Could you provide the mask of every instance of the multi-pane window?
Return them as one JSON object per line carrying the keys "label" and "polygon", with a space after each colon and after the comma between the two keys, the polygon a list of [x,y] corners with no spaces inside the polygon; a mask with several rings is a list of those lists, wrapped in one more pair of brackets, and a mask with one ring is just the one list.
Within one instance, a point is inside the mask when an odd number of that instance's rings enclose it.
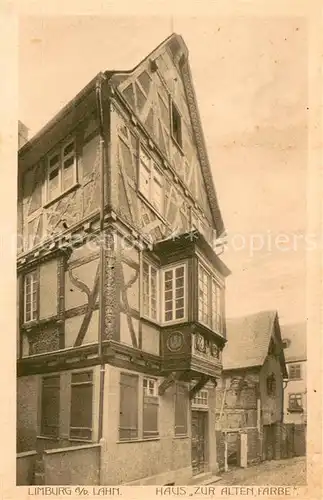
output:
{"label": "multi-pane window", "polygon": [[39,283],[38,276],[38,272],[39,271],[35,270],[25,275],[24,280],[24,322],[28,322],[32,321],[37,320],[38,316],[38,291]]}
{"label": "multi-pane window", "polygon": [[182,128],[181,117],[177,108],[173,102],[171,104],[171,130],[172,136],[173,138],[180,147],[182,147]]}
{"label": "multi-pane window", "polygon": [[[140,439],[146,439],[158,437],[158,418],[159,402],[157,388],[157,379],[144,377],[143,379],[133,374],[121,373],[120,378],[120,408],[119,437],[120,441],[128,441]],[[142,397],[140,404],[138,399],[139,391]],[[141,418],[139,418],[139,412],[141,412]]]}
{"label": "multi-pane window", "polygon": [[80,372],[72,373],[71,386],[71,404],[70,427],[70,438],[80,440],[91,440],[92,436],[92,418],[93,384],[93,371],[86,371],[84,372]]}
{"label": "multi-pane window", "polygon": [[188,429],[188,396],[185,387],[179,384],[176,385],[175,402],[175,436],[183,435],[187,435]]}
{"label": "multi-pane window", "polygon": [[57,438],[59,434],[59,423],[60,401],[60,377],[57,375],[43,378],[42,383],[41,412],[41,435],[46,437]]}
{"label": "multi-pane window", "polygon": [[164,210],[164,182],[162,174],[157,165],[155,161],[148,155],[142,147],[140,150],[139,173],[139,187],[140,191],[145,197],[156,209],[159,213],[163,214]]}
{"label": "multi-pane window", "polygon": [[199,284],[198,289],[198,311],[199,321],[218,333],[223,333],[222,315],[221,296],[222,292],[221,288],[214,276],[210,273],[199,263],[198,280]]}
{"label": "multi-pane window", "polygon": [[289,405],[288,409],[296,411],[299,410],[300,412],[303,408],[302,394],[298,393],[294,393],[296,394],[289,394]]}
{"label": "multi-pane window", "polygon": [[153,266],[147,262],[144,261],[142,271],[143,287],[142,291],[143,311],[143,315],[148,318],[157,321],[158,319],[158,312],[157,308],[158,300],[158,270]]}
{"label": "multi-pane window", "polygon": [[200,266],[198,275],[199,283],[199,321],[200,321],[210,326],[210,302],[209,304],[210,299],[209,288],[210,276],[205,270],[202,266]]}
{"label": "multi-pane window", "polygon": [[301,378],[301,365],[299,364],[290,364],[289,367],[288,372],[289,370],[289,379],[293,379],[296,380],[296,379],[300,380]]}
{"label": "multi-pane window", "polygon": [[212,322],[212,330],[220,332],[222,331],[222,326],[221,303],[221,292],[220,288],[214,278],[212,278],[211,283],[211,290],[212,304],[211,308],[212,316],[211,318]]}
{"label": "multi-pane window", "polygon": [[208,391],[206,390],[200,390],[195,396],[192,401],[192,404],[193,406],[206,407],[208,406]]}
{"label": "multi-pane window", "polygon": [[159,406],[158,402],[157,385],[157,380],[150,378],[144,378],[143,381],[143,438],[149,438],[158,436],[158,412]]}
{"label": "multi-pane window", "polygon": [[186,280],[185,276],[186,270],[185,265],[179,265],[174,268],[163,270],[163,306],[164,304],[163,313],[163,322],[168,322],[181,320],[185,318],[186,312],[185,294]]}
{"label": "multi-pane window", "polygon": [[76,168],[76,162],[75,141],[71,140],[66,143],[56,152],[49,156],[48,161],[48,201],[53,200],[72,186],[77,181]]}
{"label": "multi-pane window", "polygon": [[119,437],[120,441],[125,440],[133,440],[138,438],[138,413],[139,409],[138,404],[138,391],[139,381],[138,376],[130,374],[121,373],[120,378],[120,410],[119,433]]}

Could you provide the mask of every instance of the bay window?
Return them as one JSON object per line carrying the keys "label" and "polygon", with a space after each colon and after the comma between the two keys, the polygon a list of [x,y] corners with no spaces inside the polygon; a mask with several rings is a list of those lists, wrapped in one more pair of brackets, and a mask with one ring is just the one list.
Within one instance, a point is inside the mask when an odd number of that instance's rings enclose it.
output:
{"label": "bay window", "polygon": [[145,261],[144,260],[142,268],[142,291],[143,311],[143,315],[149,319],[157,321],[159,316],[157,306],[158,308],[158,271],[156,267]]}
{"label": "bay window", "polygon": [[185,297],[186,287],[186,266],[183,264],[170,268],[164,269],[162,272],[163,298],[163,322],[166,323],[185,319],[186,313],[186,301]]}
{"label": "bay window", "polygon": [[199,321],[214,331],[222,334],[223,330],[221,295],[222,295],[222,289],[215,277],[201,264],[199,264],[198,275],[198,313]]}

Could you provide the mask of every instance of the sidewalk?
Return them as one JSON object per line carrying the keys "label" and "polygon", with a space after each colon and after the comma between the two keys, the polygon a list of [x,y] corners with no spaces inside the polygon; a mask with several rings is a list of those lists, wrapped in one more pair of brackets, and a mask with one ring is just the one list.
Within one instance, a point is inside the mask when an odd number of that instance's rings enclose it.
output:
{"label": "sidewalk", "polygon": [[245,469],[237,468],[233,470],[226,472],[221,475],[221,480],[216,483],[217,485],[255,485],[304,486],[306,483],[306,457],[296,457],[290,459],[267,461],[255,466],[251,466]]}

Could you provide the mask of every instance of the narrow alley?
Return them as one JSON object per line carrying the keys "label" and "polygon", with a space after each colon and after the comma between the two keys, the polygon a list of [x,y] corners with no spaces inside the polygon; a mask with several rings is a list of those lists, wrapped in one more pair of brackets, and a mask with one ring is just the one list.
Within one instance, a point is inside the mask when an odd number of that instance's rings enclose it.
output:
{"label": "narrow alley", "polygon": [[291,459],[277,460],[268,462],[264,462],[258,465],[249,467],[245,469],[239,468],[223,473],[221,480],[216,483],[218,486],[223,485],[257,485],[304,486],[306,483],[306,457],[296,457]]}

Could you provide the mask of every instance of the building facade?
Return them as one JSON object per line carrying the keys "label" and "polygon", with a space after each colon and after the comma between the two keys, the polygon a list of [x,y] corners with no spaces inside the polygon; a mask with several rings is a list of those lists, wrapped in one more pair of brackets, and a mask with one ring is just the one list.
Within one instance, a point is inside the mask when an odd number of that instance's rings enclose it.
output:
{"label": "building facade", "polygon": [[216,405],[217,413],[218,455],[218,461],[225,470],[231,465],[243,466],[263,460],[268,460],[280,457],[281,440],[280,435],[283,418],[283,395],[284,379],[287,374],[278,316],[275,311],[266,311],[239,318],[235,318],[227,320],[227,345],[224,349],[223,356],[223,374],[217,389],[217,400]]}
{"label": "building facade", "polygon": [[215,387],[222,370],[222,352],[226,339],[224,298],[225,279],[230,273],[217,254],[217,242],[224,230],[204,141],[188,60],[188,51],[181,36],[173,34],[131,71],[100,73],[52,120],[19,151],[18,208],[18,331],[17,441],[19,453],[35,452],[33,482],[41,484],[186,484],[194,475],[217,471],[215,439]]}
{"label": "building facade", "polygon": [[282,330],[285,355],[288,372],[288,379],[285,383],[284,394],[284,422],[296,424],[307,424],[307,395],[306,372],[307,365],[306,362],[306,323],[298,324],[285,325]]}

